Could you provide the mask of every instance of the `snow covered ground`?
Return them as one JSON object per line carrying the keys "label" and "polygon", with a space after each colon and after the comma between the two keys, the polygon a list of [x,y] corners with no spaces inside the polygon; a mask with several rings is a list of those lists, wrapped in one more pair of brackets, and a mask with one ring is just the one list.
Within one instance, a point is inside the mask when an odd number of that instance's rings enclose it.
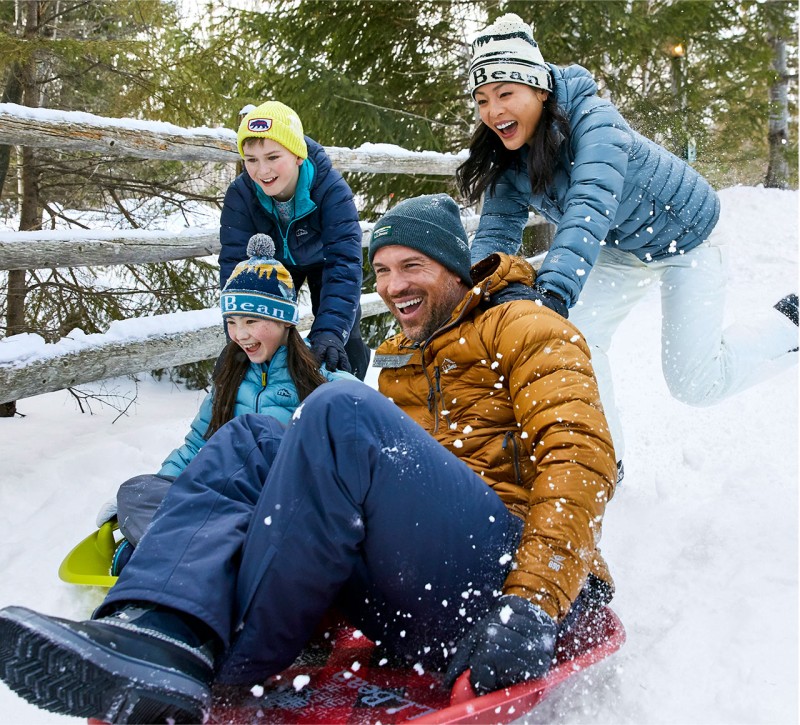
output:
{"label": "snow covered ground", "polygon": [[[619,401],[627,436],[626,479],[607,510],[603,549],[619,587],[614,606],[628,630],[628,642],[617,655],[567,684],[523,721],[530,723],[796,723],[798,719],[798,385],[796,367],[713,408],[693,409],[671,399],[661,378],[659,356],[659,301],[655,290],[624,324],[611,348]],[[85,618],[102,598],[102,591],[60,583],[55,573],[65,552],[92,529],[96,510],[127,476],[156,470],[170,449],[180,443],[202,395],[142,377],[135,403],[125,416],[95,403],[92,415],[81,414],[67,391],[19,401],[22,418],[0,420],[0,606],[18,604],[69,617]],[[722,191],[724,226],[730,237],[730,279],[727,309],[731,320],[773,303],[798,286],[798,192],[739,187]],[[0,723],[46,723],[71,720],[34,709],[0,684]],[[134,385],[126,379],[105,382],[104,391],[132,395]]]}

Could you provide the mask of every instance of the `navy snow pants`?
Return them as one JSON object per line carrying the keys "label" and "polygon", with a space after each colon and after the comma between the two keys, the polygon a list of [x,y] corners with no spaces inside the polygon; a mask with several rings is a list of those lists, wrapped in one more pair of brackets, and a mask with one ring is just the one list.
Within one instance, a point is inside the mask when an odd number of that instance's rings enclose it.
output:
{"label": "navy snow pants", "polygon": [[129,563],[95,616],[102,616],[127,601],[144,601],[168,606],[199,618],[217,633],[225,649],[218,674],[218,682],[251,684],[288,666],[305,646],[326,611],[334,604],[363,632],[397,655],[431,666],[441,666],[444,647],[454,644],[500,593],[523,527],[482,479],[382,395],[360,383],[340,381],[323,385],[304,401],[287,430],[270,417],[248,414],[226,423],[206,444],[173,485]]}

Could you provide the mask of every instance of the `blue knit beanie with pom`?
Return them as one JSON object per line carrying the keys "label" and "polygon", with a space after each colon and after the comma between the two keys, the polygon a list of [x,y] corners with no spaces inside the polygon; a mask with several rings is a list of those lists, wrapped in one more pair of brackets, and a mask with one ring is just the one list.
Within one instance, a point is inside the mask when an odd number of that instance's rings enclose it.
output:
{"label": "blue knit beanie with pom", "polygon": [[299,319],[297,297],[292,277],[280,261],[274,259],[275,247],[273,239],[265,234],[255,234],[250,238],[247,248],[248,259],[238,264],[230,276],[221,294],[220,301],[223,317],[234,315],[265,318],[296,325]]}

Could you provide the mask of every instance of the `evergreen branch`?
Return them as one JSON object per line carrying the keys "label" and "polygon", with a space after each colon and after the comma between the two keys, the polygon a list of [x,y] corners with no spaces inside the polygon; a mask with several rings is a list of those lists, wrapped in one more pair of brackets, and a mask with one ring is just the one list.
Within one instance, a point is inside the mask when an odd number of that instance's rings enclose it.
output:
{"label": "evergreen branch", "polygon": [[374,108],[378,110],[387,111],[399,115],[418,119],[434,125],[449,127],[456,127],[456,125],[434,119],[430,119],[424,116],[407,111],[399,110],[357,99],[348,98],[334,93],[334,97],[346,102],[363,105]]}

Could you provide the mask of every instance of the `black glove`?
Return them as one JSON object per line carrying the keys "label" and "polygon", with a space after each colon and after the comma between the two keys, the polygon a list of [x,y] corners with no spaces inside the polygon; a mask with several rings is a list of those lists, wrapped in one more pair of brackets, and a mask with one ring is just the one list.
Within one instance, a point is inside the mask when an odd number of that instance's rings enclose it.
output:
{"label": "black glove", "polygon": [[488,301],[488,307],[493,307],[500,304],[517,300],[528,300],[537,301],[564,317],[568,319],[568,309],[564,300],[554,293],[538,285],[531,286],[518,282],[511,282],[505,288],[491,295]]}
{"label": "black glove", "polygon": [[445,675],[445,683],[449,688],[466,668],[470,669],[470,682],[476,693],[483,694],[524,681],[541,677],[549,670],[555,650],[557,629],[555,621],[537,606],[526,599],[513,595],[504,595],[498,599],[491,611],[471,628],[459,643]]}
{"label": "black glove", "polygon": [[321,332],[311,336],[311,349],[321,364],[325,364],[329,371],[343,370],[347,372],[351,372],[351,366],[344,348],[344,343],[336,334],[328,332]]}

